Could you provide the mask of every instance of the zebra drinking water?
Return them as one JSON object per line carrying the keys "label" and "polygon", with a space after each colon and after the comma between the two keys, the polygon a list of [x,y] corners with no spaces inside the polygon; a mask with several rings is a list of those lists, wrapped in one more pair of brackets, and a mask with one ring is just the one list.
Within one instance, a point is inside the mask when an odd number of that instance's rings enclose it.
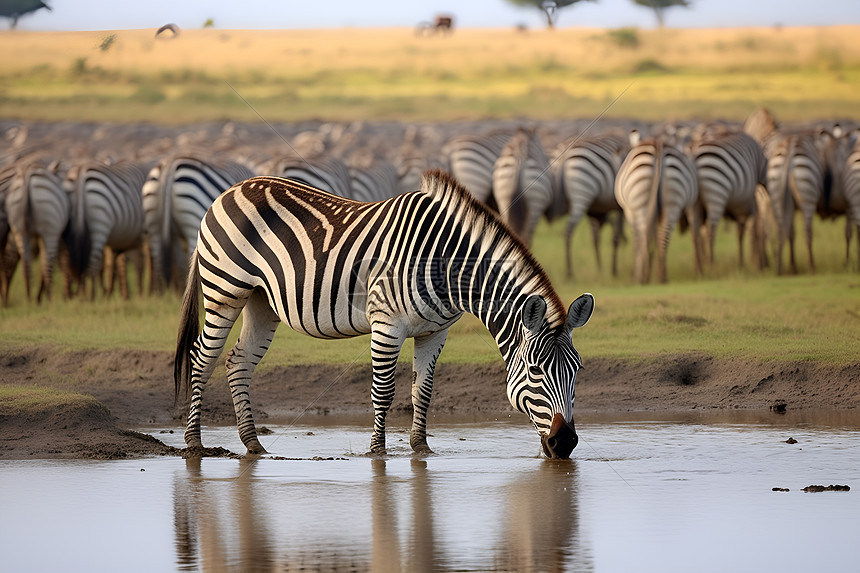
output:
{"label": "zebra drinking water", "polygon": [[[235,321],[243,314],[242,332],[227,361],[227,378],[233,398],[240,437],[250,453],[265,452],[256,435],[248,390],[252,373],[269,346],[280,321],[316,338],[342,338],[371,333],[373,428],[371,452],[385,451],[385,418],[394,396],[394,372],[404,339],[414,337],[412,401],[414,409],[410,443],[415,451],[427,451],[426,418],[432,391],[434,369],[450,326],[467,311],[478,316],[495,338],[507,366],[507,393],[512,406],[528,415],[540,435],[545,455],[567,459],[578,441],[573,422],[574,380],[582,362],[572,343],[572,330],[585,324],[593,312],[593,295],[583,294],[566,310],[536,259],[500,220],[443,171],[428,171],[422,179],[420,190],[371,204],[347,200],[291,180],[268,177],[252,178],[233,187],[213,202],[202,223],[183,301],[175,362],[175,395],[189,395],[185,441],[190,448],[202,447],[200,428],[203,390]],[[199,291],[202,287],[205,312],[204,329],[199,333]]]}

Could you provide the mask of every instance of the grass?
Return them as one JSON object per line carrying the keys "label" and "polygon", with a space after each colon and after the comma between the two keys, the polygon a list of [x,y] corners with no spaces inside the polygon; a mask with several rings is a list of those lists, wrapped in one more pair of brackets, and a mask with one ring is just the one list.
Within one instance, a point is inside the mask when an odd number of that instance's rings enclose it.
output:
{"label": "grass", "polygon": [[64,408],[79,408],[89,406],[105,407],[94,398],[88,395],[42,387],[15,385],[0,385],[0,418],[20,418]]}
{"label": "grass", "polygon": [[[650,120],[705,118],[743,119],[756,105],[769,105],[782,120],[857,118],[856,87],[860,81],[860,30],[856,25],[823,28],[688,30],[598,30],[574,28],[554,31],[462,30],[447,38],[418,38],[408,29],[293,31],[246,31],[188,30],[175,40],[155,41],[150,30],[91,33],[50,33],[0,32],[0,51],[11,55],[0,71],[0,102],[3,117],[48,120],[143,121],[186,123],[213,120],[260,121],[256,114],[233,93],[233,87],[268,121],[296,121],[305,119],[435,121],[483,118],[529,118],[594,117],[606,111],[608,116]],[[627,89],[620,101],[607,110],[609,103]]]}
{"label": "grass", "polygon": [[[716,246],[717,262],[705,278],[696,278],[693,272],[690,235],[675,235],[670,246],[669,284],[640,286],[632,284],[632,243],[623,244],[619,257],[620,271],[618,278],[596,267],[588,225],[580,224],[573,238],[575,278],[565,278],[562,241],[563,221],[539,226],[533,250],[547,271],[563,300],[568,303],[583,292],[592,292],[598,301],[593,319],[573,337],[587,365],[589,358],[652,359],[669,354],[692,352],[751,360],[813,360],[842,365],[857,364],[860,343],[860,280],[855,263],[845,268],[843,224],[816,221],[814,242],[819,273],[776,277],[772,269],[761,272],[737,267],[735,229],[721,228]],[[0,340],[0,351],[42,344],[63,351],[120,348],[163,351],[174,351],[179,303],[178,295],[90,302],[56,300],[41,306],[25,303],[20,278],[15,278],[9,308],[0,311],[3,336]],[[282,326],[260,367],[310,363],[369,364],[369,336],[339,341],[314,340]],[[477,318],[467,314],[452,328],[440,363],[488,363],[501,359],[494,341]],[[606,267],[610,256],[609,230],[605,229],[602,246]],[[411,360],[411,342],[406,343],[400,360]],[[239,328],[234,328],[229,345],[235,341]]]}

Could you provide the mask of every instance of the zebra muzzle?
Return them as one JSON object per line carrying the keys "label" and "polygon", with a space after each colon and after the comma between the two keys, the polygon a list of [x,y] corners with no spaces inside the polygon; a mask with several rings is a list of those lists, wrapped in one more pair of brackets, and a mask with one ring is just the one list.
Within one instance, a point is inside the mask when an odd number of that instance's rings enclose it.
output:
{"label": "zebra muzzle", "polygon": [[541,440],[543,451],[548,458],[555,459],[568,459],[571,453],[578,443],[578,437],[572,422],[568,423],[559,412],[554,415],[549,434],[541,434]]}

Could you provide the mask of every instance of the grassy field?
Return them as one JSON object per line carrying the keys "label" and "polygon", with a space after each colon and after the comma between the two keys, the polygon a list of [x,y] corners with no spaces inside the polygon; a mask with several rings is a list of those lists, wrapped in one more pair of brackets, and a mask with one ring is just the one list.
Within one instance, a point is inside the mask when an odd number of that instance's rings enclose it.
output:
{"label": "grassy field", "polygon": [[[593,292],[598,305],[590,323],[575,333],[575,342],[587,365],[589,357],[613,357],[621,359],[651,359],[663,355],[689,352],[754,360],[815,360],[833,364],[856,364],[860,345],[860,280],[855,261],[849,269],[844,264],[843,225],[817,222],[815,233],[818,273],[776,277],[772,270],[737,269],[734,231],[723,229],[717,244],[718,262],[705,279],[693,276],[691,237],[676,234],[670,247],[669,285],[633,286],[632,281],[632,244],[624,245],[620,254],[620,276],[612,277],[607,268],[597,270],[587,225],[580,225],[574,238],[576,278],[565,279],[562,243],[562,223],[540,226],[533,248],[563,299],[568,303],[583,292]],[[174,350],[180,297],[172,294],[151,298],[89,302],[56,300],[46,305],[25,304],[20,278],[17,278],[9,309],[0,310],[0,350],[45,345],[64,351],[68,350],[121,348],[168,351]],[[369,363],[369,337],[340,341],[320,341],[298,334],[283,325],[261,366],[321,363]],[[476,318],[468,314],[453,327],[440,362],[483,363],[501,359],[493,339]],[[605,229],[603,251],[606,262],[610,252],[609,230]],[[411,346],[408,342],[400,359],[411,360]]]}
{"label": "grassy field", "polygon": [[856,89],[860,82],[860,26],[689,30],[583,29],[538,30],[460,29],[449,37],[417,37],[411,29],[288,31],[187,30],[173,40],[155,40],[151,30],[50,33],[0,31],[0,51],[5,55],[0,74],[0,117],[49,120],[192,122],[221,119],[260,121],[238,92],[268,121],[384,119],[415,121],[526,117],[536,119],[594,117],[606,110],[608,117],[666,120],[720,118],[742,120],[754,106],[767,105],[783,120],[839,118],[860,119]]}

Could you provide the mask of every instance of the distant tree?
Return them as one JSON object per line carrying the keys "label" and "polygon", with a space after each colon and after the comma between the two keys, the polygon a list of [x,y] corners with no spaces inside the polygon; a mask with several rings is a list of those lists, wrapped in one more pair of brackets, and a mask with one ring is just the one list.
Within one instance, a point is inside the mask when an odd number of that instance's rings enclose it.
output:
{"label": "distant tree", "polygon": [[659,27],[663,29],[665,22],[665,17],[664,13],[666,9],[677,6],[687,7],[691,5],[691,2],[687,0],[631,0],[636,4],[646,7],[651,8],[654,12],[657,18]]}
{"label": "distant tree", "polygon": [[214,19],[212,18],[207,18],[203,25],[203,28],[210,28],[214,27]]}
{"label": "distant tree", "polygon": [[[553,1],[541,0],[506,0],[510,3],[522,7],[534,7],[540,9],[545,15],[547,21],[547,25],[550,29],[554,28],[554,23],[557,16],[557,11],[562,8],[575,4],[584,0],[557,0]],[[598,1],[596,0],[587,0],[590,1]]]}
{"label": "distant tree", "polygon": [[20,17],[44,8],[51,10],[50,6],[38,0],[0,0],[0,17],[6,17],[11,19],[11,23],[10,28],[14,29],[17,25],[19,17]]}

